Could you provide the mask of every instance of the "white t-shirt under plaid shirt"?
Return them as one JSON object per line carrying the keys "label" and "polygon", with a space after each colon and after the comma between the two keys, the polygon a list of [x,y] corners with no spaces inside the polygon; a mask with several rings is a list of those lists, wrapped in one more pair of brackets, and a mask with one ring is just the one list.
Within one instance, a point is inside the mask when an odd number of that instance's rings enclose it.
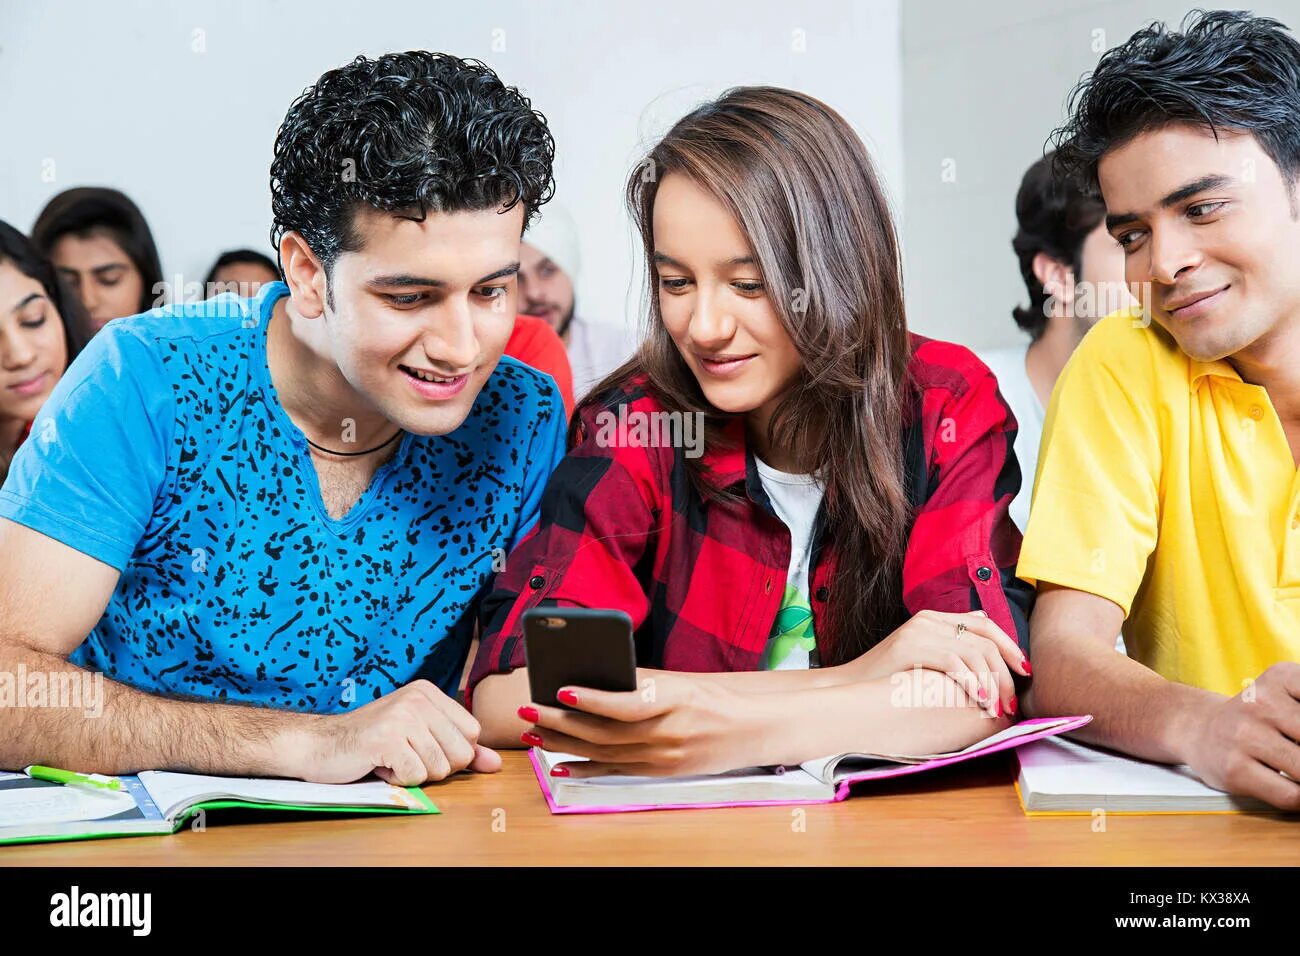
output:
{"label": "white t-shirt under plaid shirt", "polygon": [[808,577],[814,524],[824,493],[824,487],[815,475],[793,474],[777,470],[756,458],[755,463],[764,489],[777,515],[791,533],[791,555],[785,591],[763,654],[761,665],[763,669],[807,669],[815,643]]}

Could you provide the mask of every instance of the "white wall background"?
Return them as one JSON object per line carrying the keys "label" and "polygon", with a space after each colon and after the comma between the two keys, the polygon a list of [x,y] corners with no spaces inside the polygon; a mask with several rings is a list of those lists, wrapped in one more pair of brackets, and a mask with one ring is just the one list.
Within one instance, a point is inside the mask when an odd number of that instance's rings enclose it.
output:
{"label": "white wall background", "polygon": [[199,282],[220,250],[247,245],[271,253],[268,173],[274,135],[289,103],[322,73],[358,55],[422,48],[482,59],[526,93],[550,121],[557,143],[557,201],[569,209],[582,230],[581,310],[595,321],[635,322],[640,306],[639,268],[621,195],[624,180],[647,144],[687,110],[731,85],[762,83],[794,87],[820,97],[844,114],[865,139],[896,202],[902,196],[903,142],[898,0],[793,3],[771,0],[724,3],[672,0],[657,2],[432,2],[417,0],[259,0],[114,0],[0,0],[0,216],[25,232],[54,193],[81,184],[121,188],[140,205],[156,236],[166,277]]}
{"label": "white wall background", "polygon": [[[984,348],[1025,341],[1010,314],[1013,307],[1028,300],[1010,244],[1015,231],[1014,197],[1026,168],[1043,154],[1045,139],[1065,118],[1065,101],[1078,78],[1094,67],[1103,50],[1120,44],[1153,19],[1177,22],[1194,6],[1214,8],[1216,4],[1188,0],[982,0],[974,4],[947,0],[903,0],[905,201],[904,236],[910,326],[924,333]],[[1217,4],[1220,8],[1249,8],[1259,15],[1272,16],[1300,34],[1300,0],[1255,0]],[[947,182],[942,174],[949,160],[956,179]]]}
{"label": "white wall background", "polygon": [[[1105,48],[1119,43],[1151,19],[1180,20],[1193,0],[816,0],[604,2],[353,0],[116,0],[0,0],[0,217],[27,231],[50,195],[76,185],[113,185],[138,201],[153,227],[167,276],[199,281],[218,251],[241,245],[270,251],[268,170],[274,134],[290,101],[323,72],[357,55],[424,47],[484,59],[549,117],[557,142],[557,201],[568,208],[582,229],[581,309],[599,322],[634,323],[640,308],[639,266],[622,200],[623,180],[651,140],[688,109],[732,84],[768,83],[805,89],[840,110],[867,141],[893,199],[902,225],[910,322],[920,332],[986,348],[1019,340],[1009,310],[1025,298],[1011,248],[1014,194],[1021,176],[1063,117],[1066,94]],[[1256,0],[1250,7],[1300,30],[1300,0]]]}

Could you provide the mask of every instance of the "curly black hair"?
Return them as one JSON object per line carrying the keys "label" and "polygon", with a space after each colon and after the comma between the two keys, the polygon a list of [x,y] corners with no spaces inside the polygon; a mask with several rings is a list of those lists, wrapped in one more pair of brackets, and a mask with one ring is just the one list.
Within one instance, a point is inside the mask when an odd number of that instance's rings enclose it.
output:
{"label": "curly black hair", "polygon": [[1192,123],[1217,133],[1220,128],[1251,132],[1291,185],[1300,171],[1300,44],[1281,22],[1241,11],[1190,11],[1175,33],[1162,22],[1154,22],[1102,56],[1093,72],[1074,88],[1068,102],[1070,119],[1052,134],[1059,163],[1092,191],[1097,191],[1097,165],[1103,154],[1140,134],[1173,123]]}
{"label": "curly black hair", "polygon": [[540,206],[553,196],[554,141],[545,119],[516,88],[505,86],[494,71],[479,61],[421,50],[369,58],[363,56],[326,73],[292,103],[277,134],[270,173],[273,217],[271,240],[276,249],[285,231],[298,231],[329,273],[339,254],[360,248],[360,239],[353,227],[353,212],[363,203],[380,210],[410,210],[418,221],[429,212],[475,211],[524,203],[526,227]]}
{"label": "curly black hair", "polygon": [[1033,261],[1039,251],[1071,267],[1076,277],[1082,274],[1082,250],[1088,235],[1103,221],[1106,209],[1100,199],[1090,194],[1071,178],[1063,176],[1052,152],[1030,166],[1023,178],[1016,197],[1017,231],[1011,243],[1018,259],[1021,274],[1030,298],[1030,307],[1015,307],[1012,313],[1018,326],[1036,340],[1043,334],[1048,322],[1044,308],[1049,296],[1033,271]]}

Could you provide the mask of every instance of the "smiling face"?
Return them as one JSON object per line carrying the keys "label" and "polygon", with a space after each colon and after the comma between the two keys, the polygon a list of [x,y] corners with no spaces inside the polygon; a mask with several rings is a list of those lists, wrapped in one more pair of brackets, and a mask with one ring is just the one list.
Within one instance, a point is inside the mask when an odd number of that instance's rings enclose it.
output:
{"label": "smiling face", "polygon": [[1296,250],[1300,248],[1300,222],[1293,213],[1294,195],[1278,168],[1251,134],[1221,131],[1217,140],[1210,133],[1188,125],[1171,125],[1139,135],[1105,154],[1098,165],[1098,177],[1107,208],[1107,228],[1124,249],[1126,279],[1136,296],[1143,283],[1150,283],[1150,308],[1153,319],[1167,330],[1186,354],[1204,362],[1266,346],[1275,333],[1300,314],[1300,269],[1296,268]]}
{"label": "smiling face", "polygon": [[139,313],[144,280],[128,255],[106,230],[99,229],[83,235],[67,234],[56,241],[50,251],[50,259],[81,300],[90,318],[92,333],[98,331],[109,321]]}
{"label": "smiling face", "polygon": [[[355,214],[354,229],[362,241],[358,250],[339,254],[328,281],[332,302],[326,302],[323,272],[307,256],[283,254],[297,310],[305,318],[323,318],[314,347],[330,356],[350,389],[388,420],[415,434],[440,435],[453,431],[464,421],[477,395],[499,361],[514,324],[517,299],[515,285],[524,208],[518,204],[506,214],[495,210],[428,214],[422,223],[365,207]],[[285,242],[302,241],[292,233]]]}
{"label": "smiling face", "polygon": [[22,272],[9,261],[0,261],[0,420],[31,422],[67,366],[67,346],[62,319],[40,282]]}
{"label": "smiling face", "polygon": [[798,378],[803,364],[770,298],[748,240],[727,207],[685,175],[671,172],[661,180],[654,200],[653,227],[658,304],[663,324],[709,401],[716,409],[735,414],[749,414],[759,423],[767,421],[778,402]]}

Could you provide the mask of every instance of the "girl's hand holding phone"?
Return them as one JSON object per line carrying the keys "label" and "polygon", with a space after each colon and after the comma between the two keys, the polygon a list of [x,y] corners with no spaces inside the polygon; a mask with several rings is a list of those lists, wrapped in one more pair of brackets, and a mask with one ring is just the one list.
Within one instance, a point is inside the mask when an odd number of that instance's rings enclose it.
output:
{"label": "girl's hand holding phone", "polygon": [[763,763],[762,747],[766,732],[760,695],[740,694],[698,675],[638,668],[636,691],[611,692],[580,687],[562,687],[558,696],[572,711],[535,701],[519,709],[519,717],[536,725],[521,738],[525,744],[588,758],[587,762],[557,765],[551,772],[556,776],[586,777],[613,774],[660,776],[713,773]]}

